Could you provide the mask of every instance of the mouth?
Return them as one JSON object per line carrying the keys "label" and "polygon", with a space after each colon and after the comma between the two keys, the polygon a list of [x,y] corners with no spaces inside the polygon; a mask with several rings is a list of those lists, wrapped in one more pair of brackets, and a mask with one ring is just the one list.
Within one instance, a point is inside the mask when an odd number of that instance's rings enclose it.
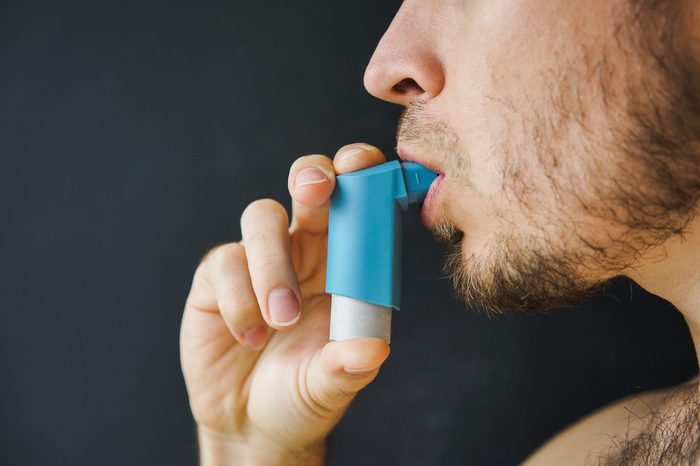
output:
{"label": "mouth", "polygon": [[430,161],[412,152],[408,151],[404,146],[398,145],[396,149],[399,159],[403,162],[415,162],[420,164],[432,171],[436,172],[440,176],[444,174],[439,168]]}
{"label": "mouth", "polygon": [[439,197],[445,176],[445,174],[429,161],[409,152],[403,147],[399,145],[396,150],[401,161],[407,162],[409,161],[419,163],[432,171],[436,172],[439,176],[432,182],[421,207],[421,221],[426,228],[433,229],[437,222],[437,216]]}

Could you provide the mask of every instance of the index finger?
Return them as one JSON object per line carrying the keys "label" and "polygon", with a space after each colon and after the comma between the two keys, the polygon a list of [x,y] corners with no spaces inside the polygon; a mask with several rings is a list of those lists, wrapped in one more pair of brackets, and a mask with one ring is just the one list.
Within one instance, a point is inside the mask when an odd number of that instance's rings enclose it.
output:
{"label": "index finger", "polygon": [[[362,143],[354,143],[342,147],[336,154],[332,162],[328,157],[317,155],[301,157],[295,161],[290,170],[288,185],[289,191],[292,198],[292,215],[291,228],[296,231],[301,230],[312,233],[327,233],[328,223],[329,201],[335,187],[335,176],[381,164],[385,162],[386,158],[380,150],[373,146]],[[324,175],[327,181],[323,179]]]}

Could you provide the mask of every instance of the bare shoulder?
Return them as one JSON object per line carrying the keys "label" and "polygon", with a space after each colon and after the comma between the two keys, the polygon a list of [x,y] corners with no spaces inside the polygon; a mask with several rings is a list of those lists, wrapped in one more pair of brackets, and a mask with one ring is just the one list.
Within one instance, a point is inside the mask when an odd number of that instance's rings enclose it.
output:
{"label": "bare shoulder", "polygon": [[[668,410],[683,409],[687,404],[682,402],[690,391],[694,394],[693,399],[697,399],[697,378],[672,389],[649,392],[629,397],[606,406],[586,416],[552,438],[530,456],[523,464],[527,466],[605,464],[611,463],[610,458],[618,456],[628,448],[628,454],[634,454],[634,449],[647,448],[651,449],[656,446],[654,437],[660,426],[656,420],[674,418],[680,423],[683,416],[664,416],[664,412]],[[664,437],[657,440],[662,443],[668,441],[668,436],[673,434],[676,426],[670,425],[663,431]],[[635,445],[635,438],[646,438],[646,444]]]}

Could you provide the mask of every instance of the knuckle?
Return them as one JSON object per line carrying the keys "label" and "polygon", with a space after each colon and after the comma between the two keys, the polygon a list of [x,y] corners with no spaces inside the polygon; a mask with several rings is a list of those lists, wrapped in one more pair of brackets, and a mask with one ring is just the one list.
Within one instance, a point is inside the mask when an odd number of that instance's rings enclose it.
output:
{"label": "knuckle", "polygon": [[257,320],[256,317],[260,316],[260,312],[258,303],[254,295],[252,297],[244,286],[237,286],[235,284],[225,292],[219,299],[220,307],[227,312],[231,321],[235,327],[247,327],[250,320]]}
{"label": "knuckle", "polygon": [[256,260],[255,267],[268,270],[286,270],[288,264],[290,260],[289,255],[279,252],[271,252],[261,256]]}
{"label": "knuckle", "polygon": [[245,263],[246,259],[246,255],[244,247],[238,243],[229,243],[215,248],[208,253],[203,264],[206,264],[212,273],[216,273],[233,265]]}
{"label": "knuckle", "polygon": [[195,270],[193,278],[193,282],[194,284],[201,283],[205,281],[205,271],[206,257],[202,259],[202,260]]}
{"label": "knuckle", "polygon": [[242,215],[241,222],[244,223],[248,220],[248,217],[259,215],[266,216],[278,216],[287,220],[287,212],[283,205],[273,199],[265,198],[263,199],[259,199],[252,202],[247,206]]}
{"label": "knuckle", "polygon": [[247,245],[252,245],[269,244],[274,239],[274,235],[267,231],[258,230],[253,232],[246,236],[245,240]]}
{"label": "knuckle", "polygon": [[220,243],[216,245],[207,250],[205,254],[202,257],[200,261],[200,266],[208,262],[213,254],[219,249],[227,244],[228,243]]}

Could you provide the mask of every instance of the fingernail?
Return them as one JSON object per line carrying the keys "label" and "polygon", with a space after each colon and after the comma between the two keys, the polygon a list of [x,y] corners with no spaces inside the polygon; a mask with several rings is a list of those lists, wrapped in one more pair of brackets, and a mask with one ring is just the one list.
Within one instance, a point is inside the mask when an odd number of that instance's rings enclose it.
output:
{"label": "fingernail", "polygon": [[317,184],[329,181],[327,177],[323,171],[317,168],[313,167],[309,167],[304,169],[297,174],[295,180],[295,187],[299,187],[308,185]]}
{"label": "fingernail", "polygon": [[243,338],[246,345],[252,349],[256,350],[262,347],[266,340],[266,334],[267,334],[265,325],[261,325],[257,327],[244,333]]}
{"label": "fingernail", "polygon": [[354,146],[340,153],[339,156],[340,161],[343,161],[361,153],[368,152],[370,150],[361,146]]}
{"label": "fingernail", "polygon": [[268,297],[268,308],[271,321],[275,324],[281,326],[289,326],[295,323],[300,317],[299,303],[296,296],[293,291],[287,288],[277,288],[270,293]]}

